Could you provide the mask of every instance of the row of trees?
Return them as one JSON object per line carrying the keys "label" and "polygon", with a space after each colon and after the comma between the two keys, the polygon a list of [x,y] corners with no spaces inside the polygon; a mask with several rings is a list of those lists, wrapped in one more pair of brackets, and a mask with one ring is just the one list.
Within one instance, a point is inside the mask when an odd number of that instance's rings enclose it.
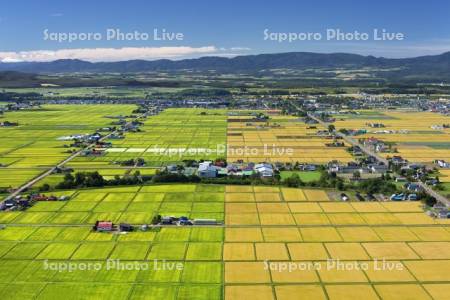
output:
{"label": "row of trees", "polygon": [[[325,170],[321,170],[321,175],[318,180],[310,182],[304,182],[298,174],[294,173],[290,177],[282,179],[278,173],[273,178],[262,178],[255,174],[251,176],[231,176],[216,178],[202,178],[196,175],[191,175],[187,176],[181,173],[177,173],[161,172],[154,175],[142,176],[138,170],[132,174],[123,176],[116,175],[113,179],[107,180],[102,175],[97,172],[78,172],[73,175],[71,173],[67,173],[62,181],[54,187],[57,189],[69,189],[87,187],[98,187],[124,185],[134,185],[154,183],[193,183],[216,184],[251,185],[281,185],[295,188],[309,186],[309,187],[332,188],[342,191],[347,190],[355,190],[371,194],[377,193],[388,194],[397,192],[397,188],[389,176],[385,177],[369,179],[361,181],[350,182],[346,182],[334,173],[329,173]],[[41,191],[47,191],[51,189],[50,185],[46,184],[41,187]]]}
{"label": "row of trees", "polygon": [[[71,173],[67,173],[64,177],[63,181],[59,183],[54,187],[57,189],[68,189],[86,187],[99,187],[119,185],[135,185],[150,181],[153,178],[150,176],[142,176],[139,171],[135,171],[132,175],[121,176],[117,175],[112,179],[108,180],[103,177],[103,176],[96,171],[94,172],[78,172],[73,175]],[[40,189],[45,191],[50,189],[48,185],[42,185],[44,186]]]}

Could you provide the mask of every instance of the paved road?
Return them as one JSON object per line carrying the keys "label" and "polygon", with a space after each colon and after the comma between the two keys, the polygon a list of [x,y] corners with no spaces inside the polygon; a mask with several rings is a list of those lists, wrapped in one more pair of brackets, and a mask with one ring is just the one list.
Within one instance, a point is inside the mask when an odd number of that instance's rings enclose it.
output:
{"label": "paved road", "polygon": [[[384,163],[388,166],[388,161],[386,158],[382,157],[373,151],[362,145],[357,141],[335,130],[335,135],[342,137],[345,141],[354,146],[359,146],[362,150],[364,152],[368,155],[375,157],[379,161]],[[423,183],[418,181],[417,183],[423,188],[425,192],[450,208],[450,200],[436,192],[430,187]],[[329,123],[325,122],[313,115],[308,113],[308,116],[313,119],[320,123],[320,124],[326,128],[328,128]]]}
{"label": "paved road", "polygon": [[[340,137],[353,146],[359,146],[366,154],[374,157],[379,161],[383,162],[384,164],[388,165],[388,161],[386,158],[382,157],[375,152],[371,150],[363,145],[358,142],[360,141],[355,140],[352,138],[338,131],[334,131],[335,135]],[[327,129],[330,124],[323,121],[315,116],[311,114],[308,114],[309,117],[315,120],[325,127]]]}
{"label": "paved road", "polygon": [[[101,169],[121,169],[126,170],[135,168],[136,167],[132,166],[112,165],[104,165],[106,166],[101,166]],[[7,167],[7,170],[28,170],[31,168],[29,167]],[[32,169],[38,170],[47,171],[49,167],[41,166],[37,167],[32,167]],[[139,169],[161,169],[161,167],[144,166],[140,166]],[[100,168],[97,166],[83,166],[83,169],[92,169],[96,170]]]}
{"label": "paved road", "polygon": [[450,207],[450,200],[438,193],[429,186],[422,182],[417,182],[425,191],[427,193],[438,200],[440,202],[444,204],[448,207]]}
{"label": "paved road", "polygon": [[[145,224],[149,226],[149,232],[151,229],[164,228],[181,228],[185,227],[190,228],[194,227],[207,228],[262,228],[260,227],[269,228],[316,228],[329,227],[330,225],[323,224],[307,225],[259,225],[255,224],[251,225],[230,225],[226,224],[208,225],[155,225]],[[1,224],[7,227],[55,227],[64,228],[71,227],[92,228],[93,224],[62,224],[34,223],[28,224],[24,223],[19,224],[13,223],[9,223],[5,224]],[[357,224],[338,224],[331,226],[338,228],[349,228],[353,227],[358,228],[365,225]],[[428,227],[436,227],[436,224],[410,224],[406,226],[411,227],[421,227],[419,228]],[[372,224],[369,226],[374,228],[378,227],[382,227],[383,228],[387,226],[386,224]],[[389,227],[395,227],[404,228],[406,224],[390,224]],[[136,228],[140,228],[143,224],[130,224]]]}

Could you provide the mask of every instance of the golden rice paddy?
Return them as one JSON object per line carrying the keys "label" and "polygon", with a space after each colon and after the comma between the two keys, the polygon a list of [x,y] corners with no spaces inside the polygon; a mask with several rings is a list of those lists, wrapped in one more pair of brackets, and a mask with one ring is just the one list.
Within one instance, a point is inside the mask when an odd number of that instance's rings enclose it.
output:
{"label": "golden rice paddy", "polygon": [[348,152],[343,148],[332,148],[325,146],[330,140],[316,134],[318,130],[325,129],[318,125],[317,128],[308,128],[309,126],[294,117],[288,116],[279,116],[273,115],[268,122],[260,122],[252,120],[254,117],[246,116],[228,116],[227,138],[228,150],[228,160],[233,161],[242,160],[252,162],[286,162],[325,163],[331,160],[336,159],[343,161],[351,161],[352,159]]}
{"label": "golden rice paddy", "polygon": [[[396,111],[384,111],[374,112],[361,111],[359,117],[336,116],[337,120],[335,123],[336,128],[357,129],[365,129],[369,131],[365,134],[357,137],[364,138],[374,137],[386,142],[396,143],[397,153],[381,153],[385,156],[399,155],[413,162],[430,163],[434,160],[439,159],[450,161],[450,129],[433,129],[432,126],[446,124],[450,123],[450,118],[444,115],[430,112]],[[386,127],[382,128],[371,128],[368,123],[381,123]],[[383,133],[384,129],[391,133]]]}
{"label": "golden rice paddy", "polygon": [[[450,284],[450,227],[427,216],[418,202],[333,202],[325,190],[315,189],[276,188],[264,189],[257,188],[227,187],[226,199],[231,200],[225,203],[225,238],[223,254],[225,287],[224,294],[226,300],[247,297],[262,299],[352,299],[356,297],[368,299],[449,299],[446,290]],[[242,197],[238,195],[251,193],[255,195]]]}

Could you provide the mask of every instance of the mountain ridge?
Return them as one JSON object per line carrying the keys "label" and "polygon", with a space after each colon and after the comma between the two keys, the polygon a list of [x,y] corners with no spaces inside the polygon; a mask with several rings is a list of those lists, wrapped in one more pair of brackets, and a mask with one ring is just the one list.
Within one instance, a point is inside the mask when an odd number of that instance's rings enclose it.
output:
{"label": "mountain ridge", "polygon": [[231,57],[210,56],[178,60],[161,59],[157,60],[130,60],[114,62],[90,62],[77,59],[65,59],[48,62],[30,62],[0,63],[0,71],[16,71],[34,73],[71,73],[75,72],[98,73],[134,73],[156,71],[172,71],[189,70],[202,71],[213,70],[219,72],[228,72],[232,73],[245,72],[258,72],[273,69],[291,69],[302,70],[314,68],[348,68],[352,69],[363,68],[401,68],[402,72],[396,72],[405,76],[417,74],[439,76],[450,79],[450,51],[437,55],[430,55],[407,58],[390,58],[360,55],[349,53],[325,53],[303,52],[286,52],[282,53],[260,54]]}

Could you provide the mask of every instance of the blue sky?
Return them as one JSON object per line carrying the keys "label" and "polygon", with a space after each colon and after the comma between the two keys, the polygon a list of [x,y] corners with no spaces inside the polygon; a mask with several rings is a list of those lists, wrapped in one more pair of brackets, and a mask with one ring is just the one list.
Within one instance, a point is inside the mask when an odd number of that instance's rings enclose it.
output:
{"label": "blue sky", "polygon": [[[208,55],[230,56],[234,55],[296,51],[331,52],[347,52],[390,57],[408,57],[440,53],[450,51],[450,1],[439,0],[423,2],[402,0],[394,1],[330,1],[274,1],[267,3],[260,1],[217,1],[209,0],[183,1],[179,0],[165,1],[122,0],[34,1],[15,0],[3,5],[0,11],[0,60],[48,60],[52,57],[59,58],[79,58],[91,60],[112,60],[140,58],[153,59],[166,57],[176,59]],[[105,40],[107,28],[116,28],[124,32],[140,31],[153,33],[153,29],[184,33],[183,41],[156,41],[151,38],[145,41],[129,41]],[[323,36],[321,40],[281,42],[273,40],[264,40],[264,29],[272,33],[320,32]],[[100,33],[104,36],[99,40],[62,42],[44,39],[44,29],[52,33]],[[344,32],[366,32],[371,35],[368,41],[347,41],[325,40],[326,29],[340,29]],[[404,41],[374,41],[372,37],[374,28],[405,34]]]}

